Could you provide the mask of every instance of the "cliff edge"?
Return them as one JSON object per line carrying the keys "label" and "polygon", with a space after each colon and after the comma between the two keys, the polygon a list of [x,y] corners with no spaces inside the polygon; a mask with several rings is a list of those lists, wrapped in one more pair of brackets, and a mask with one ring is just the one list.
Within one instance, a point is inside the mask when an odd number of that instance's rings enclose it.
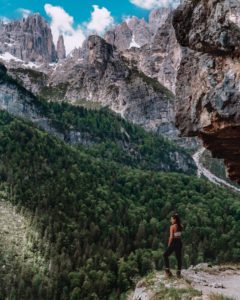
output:
{"label": "cliff edge", "polygon": [[236,0],[227,1],[223,0],[218,1],[214,0],[194,0],[190,1],[186,0],[174,11],[173,22],[177,39],[181,46],[186,47],[183,51],[183,56],[177,76],[177,82],[176,93],[177,97],[176,104],[176,124],[183,136],[197,136],[202,139],[205,147],[211,151],[213,157],[219,158],[223,158],[229,178],[240,183],[240,92],[240,3]]}

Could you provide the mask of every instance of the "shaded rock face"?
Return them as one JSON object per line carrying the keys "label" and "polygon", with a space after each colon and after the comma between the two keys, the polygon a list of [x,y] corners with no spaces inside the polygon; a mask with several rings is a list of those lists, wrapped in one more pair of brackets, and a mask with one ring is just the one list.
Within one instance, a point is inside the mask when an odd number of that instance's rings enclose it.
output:
{"label": "shaded rock face", "polygon": [[163,8],[159,9],[156,9],[151,12],[149,16],[149,25],[153,34],[164,24],[168,17],[170,12],[171,12],[171,9],[167,8]]}
{"label": "shaded rock face", "polygon": [[239,27],[240,23],[239,8],[239,0],[234,0],[228,1],[224,0],[216,1],[212,0],[208,1],[200,0],[192,0],[194,1],[186,0],[182,5],[180,9],[176,10],[174,18],[174,24],[176,31],[176,35],[182,46],[190,47],[192,49],[196,51],[207,52],[219,52],[223,54],[240,53],[240,42]]}
{"label": "shaded rock face", "polygon": [[50,119],[46,117],[39,107],[37,100],[34,95],[26,90],[20,85],[18,84],[7,75],[7,70],[5,66],[0,63],[0,109],[5,110],[14,115],[20,117],[30,120],[38,126],[50,133],[67,142],[71,144],[80,144],[89,145],[93,143],[91,137],[84,133],[82,133],[73,129],[61,132]]}
{"label": "shaded rock face", "polygon": [[89,101],[98,102],[105,106],[120,114],[126,119],[142,126],[146,129],[157,132],[163,130],[167,133],[177,135],[177,131],[174,126],[173,103],[174,96],[171,92],[156,81],[148,77],[137,69],[129,65],[114,47],[98,36],[90,36],[85,42],[81,50],[75,52],[64,61],[58,65],[49,77],[48,86],[39,93],[56,101],[63,100],[76,104],[83,99]]}
{"label": "shaded rock face", "polygon": [[[149,22],[133,17],[120,24],[106,34],[105,38],[109,43],[102,42],[102,39],[93,36],[86,40],[81,49],[76,49],[66,58],[63,36],[59,37],[56,52],[52,40],[52,36],[49,26],[39,14],[33,15],[24,20],[1,25],[0,38],[3,42],[0,46],[0,54],[8,52],[23,61],[2,59],[8,68],[8,73],[21,83],[27,90],[50,100],[71,102],[75,104],[84,99],[106,106],[120,114],[125,118],[142,126],[146,129],[162,134],[174,140],[180,141],[180,145],[185,145],[185,140],[177,138],[179,133],[174,124],[173,94],[160,85],[165,86],[174,93],[175,89],[176,73],[181,57],[181,48],[177,42],[171,20],[171,9],[160,9],[152,11],[149,17]],[[26,41],[32,41],[30,49]],[[190,142],[192,148],[196,146],[195,142]],[[50,63],[58,59],[56,64]],[[24,28],[26,32],[22,32]]]}
{"label": "shaded rock face", "polygon": [[179,69],[177,79],[176,124],[183,136],[199,136],[203,141],[205,147],[211,151],[214,157],[223,158],[226,166],[227,172],[230,178],[240,183],[240,98],[240,55],[239,51],[240,35],[240,4],[238,0],[226,1],[206,1],[197,0],[193,1],[186,1],[174,12],[173,24],[176,30],[176,35],[181,46],[190,47],[190,50],[186,50]]}
{"label": "shaded rock face", "polygon": [[[87,126],[79,131],[76,127],[67,125],[57,121],[51,114],[51,111],[46,109],[45,105],[36,98],[33,94],[28,91],[12,78],[8,75],[6,67],[0,63],[0,110],[5,110],[11,114],[31,121],[39,127],[41,128],[69,144],[74,145],[78,145],[80,144],[89,147],[96,144],[100,145],[105,139],[101,134],[95,134],[88,129]],[[158,170],[162,170],[166,171],[177,170],[191,174],[196,169],[193,161],[189,154],[176,147],[171,147],[171,150],[167,151],[165,159],[156,165]],[[124,134],[125,138],[121,135],[118,136],[118,141],[115,141],[124,151],[132,153],[132,155],[140,155],[136,149],[135,139],[129,136],[126,128],[121,126],[120,132]]]}
{"label": "shaded rock face", "polygon": [[26,62],[53,62],[57,60],[57,54],[53,42],[51,30],[47,22],[37,13],[29,16],[19,21],[14,21],[7,23],[0,22],[0,53],[9,53],[14,56]]}
{"label": "shaded rock face", "polygon": [[123,55],[134,65],[148,76],[157,80],[162,84],[175,93],[175,86],[177,70],[181,59],[181,48],[175,36],[175,32],[171,22],[172,14],[172,10],[169,8],[160,8],[152,11],[149,16],[149,21],[147,22],[143,19],[141,20],[135,17],[130,18],[129,20],[117,26],[106,34],[105,38],[107,42],[115,46],[119,50],[121,50]]}
{"label": "shaded rock face", "polygon": [[171,22],[172,18],[171,12],[166,19],[163,25],[159,27],[155,34],[150,47],[146,47],[142,51],[139,61],[140,61],[139,67],[149,76],[156,79],[174,93],[175,93],[175,89],[177,70],[180,64],[181,58],[181,48],[176,39],[174,29]]}
{"label": "shaded rock face", "polygon": [[8,70],[8,74],[9,74],[25,87],[26,89],[34,94],[36,94],[47,85],[48,77],[46,73],[45,72],[41,72],[37,70],[28,68],[25,68],[20,65],[15,68],[11,65]]}
{"label": "shaded rock face", "polygon": [[35,94],[52,101],[66,101],[77,105],[86,100],[93,103],[90,105],[107,106],[128,120],[142,126],[147,130],[161,134],[175,141],[180,145],[184,147],[195,149],[197,146],[196,140],[187,138],[179,138],[179,132],[176,128],[174,122],[174,95],[156,80],[147,76],[142,72],[124,56],[113,46],[107,43],[101,38],[97,36],[90,36],[84,43],[82,48],[76,49],[65,59],[61,60],[50,69],[43,68],[30,69],[19,66],[14,67],[10,66],[8,72],[12,76],[28,90]]}
{"label": "shaded rock face", "polygon": [[122,22],[124,23],[117,25],[115,29],[113,30],[108,31],[105,35],[105,39],[107,42],[108,43],[115,46],[120,50],[124,50],[129,48],[131,43],[133,34],[126,22]]}
{"label": "shaded rock face", "polygon": [[66,52],[65,48],[64,39],[62,35],[60,35],[58,39],[57,46],[57,53],[58,59],[65,59],[66,57]]}

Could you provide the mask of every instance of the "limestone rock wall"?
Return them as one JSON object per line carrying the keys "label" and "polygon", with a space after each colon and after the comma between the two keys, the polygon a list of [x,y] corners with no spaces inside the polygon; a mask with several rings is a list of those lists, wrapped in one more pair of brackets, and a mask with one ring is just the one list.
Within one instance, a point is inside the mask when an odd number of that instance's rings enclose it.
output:
{"label": "limestone rock wall", "polygon": [[14,21],[7,23],[0,22],[0,54],[8,53],[17,58],[26,62],[53,62],[57,60],[57,54],[53,42],[51,30],[48,24],[40,14],[36,13],[20,20]]}
{"label": "limestone rock wall", "polygon": [[236,0],[222,0],[218,1],[212,0],[207,1],[203,0],[194,0],[192,1],[184,1],[174,13],[173,23],[178,41],[183,47],[187,47],[181,62],[177,77],[177,84],[176,93],[177,97],[175,109],[176,113],[176,124],[183,136],[199,136],[203,141],[205,147],[211,151],[214,157],[220,158],[224,158],[227,171],[230,178],[240,183],[240,86],[240,53],[239,49],[240,43],[240,2]]}

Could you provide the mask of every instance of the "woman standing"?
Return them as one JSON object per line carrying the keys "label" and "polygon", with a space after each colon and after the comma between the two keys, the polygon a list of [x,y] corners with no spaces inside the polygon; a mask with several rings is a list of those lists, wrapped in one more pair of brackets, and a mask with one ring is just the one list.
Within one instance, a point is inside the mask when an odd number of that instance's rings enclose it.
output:
{"label": "woman standing", "polygon": [[177,259],[178,268],[176,276],[180,277],[181,275],[182,261],[182,243],[181,236],[183,228],[181,224],[180,218],[177,213],[171,216],[171,219],[170,234],[168,243],[168,247],[164,254],[165,272],[168,277],[170,277],[173,275],[170,270],[169,267],[169,257],[174,251]]}

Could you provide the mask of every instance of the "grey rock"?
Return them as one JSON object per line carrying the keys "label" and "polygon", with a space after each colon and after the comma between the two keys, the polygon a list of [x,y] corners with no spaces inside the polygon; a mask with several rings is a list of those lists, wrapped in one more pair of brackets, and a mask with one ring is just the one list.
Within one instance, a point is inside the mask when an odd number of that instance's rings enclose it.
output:
{"label": "grey rock", "polygon": [[[80,144],[89,147],[94,144],[101,142],[103,140],[98,136],[91,136],[91,133],[83,130],[81,131],[76,130],[73,126],[66,128],[67,127],[62,128],[61,124],[56,121],[51,119],[50,115],[46,113],[38,99],[31,93],[25,89],[18,83],[8,76],[6,68],[0,64],[0,109],[6,110],[11,114],[31,121],[39,127],[50,133],[60,139],[72,145]],[[186,172],[193,171],[193,162],[190,156],[180,150],[174,148],[167,153],[168,158],[167,162],[160,162],[157,166],[158,170],[171,171],[173,165],[175,170]],[[121,139],[117,142],[122,149],[133,154],[140,155],[133,146],[125,129],[122,127],[122,133],[125,133],[126,137],[127,137],[125,141]]]}
{"label": "grey rock", "polygon": [[7,75],[7,69],[0,63],[0,109],[5,110],[14,115],[31,121],[38,126],[43,129],[61,139],[71,144],[80,144],[89,145],[93,143],[91,137],[84,133],[79,132],[72,129],[63,133],[56,128],[50,119],[45,116],[37,104],[37,100],[34,95],[27,91],[22,86],[18,84]]}
{"label": "grey rock", "polygon": [[25,68],[21,65],[17,66],[8,68],[8,73],[29,91],[37,95],[40,91],[40,90],[44,89],[47,84],[48,78],[47,73],[41,71],[37,69],[29,68]]}
{"label": "grey rock", "polygon": [[174,132],[173,125],[174,120],[173,109],[174,97],[172,93],[155,80],[151,79],[134,67],[129,66],[114,47],[98,36],[90,36],[84,44],[82,50],[77,52],[59,64],[49,78],[47,87],[41,92],[44,97],[50,96],[52,100],[58,101],[64,100],[76,104],[83,99],[89,101],[100,103],[118,113],[128,120],[142,126],[147,130],[160,131],[162,126],[166,129],[167,124]]}
{"label": "grey rock", "polygon": [[224,0],[216,1],[211,0],[209,1],[197,0],[195,1],[187,0],[175,10],[173,22],[178,40],[182,46],[191,48],[193,50],[202,52],[225,53],[231,54],[232,53],[240,53],[240,15],[239,17],[240,4],[238,0],[234,0],[228,1]]}
{"label": "grey rock", "polygon": [[158,28],[159,28],[164,25],[171,11],[171,9],[169,8],[163,8],[159,9],[152,10],[149,16],[149,26],[153,35],[157,32]]}
{"label": "grey rock", "polygon": [[129,48],[132,40],[133,34],[131,30],[128,26],[127,22],[123,22],[123,23],[118,25],[113,29],[108,31],[105,35],[105,37],[104,37],[107,42],[108,43],[116,47],[120,50],[124,50]]}
{"label": "grey rock", "polygon": [[173,23],[179,43],[190,48],[184,55],[177,75],[176,104],[175,108],[176,112],[176,124],[183,136],[197,136],[202,139],[205,147],[212,152],[213,157],[223,158],[225,162],[227,173],[231,179],[240,182],[240,158],[239,143],[240,135],[239,131],[240,125],[240,112],[239,108],[240,100],[240,86],[239,82],[240,74],[239,52],[240,40],[240,2],[235,0],[229,1],[217,1],[211,0],[207,2],[203,0],[197,1],[186,1],[175,11],[173,19]]}
{"label": "grey rock", "polygon": [[149,16],[149,21],[148,23],[135,17],[130,18],[128,21],[117,26],[106,34],[105,37],[106,41],[114,46],[121,51],[126,58],[140,70],[150,77],[158,80],[162,84],[175,93],[175,86],[177,70],[179,66],[181,58],[181,48],[175,36],[175,32],[172,23],[172,9],[168,8],[160,8],[152,11]]}
{"label": "grey rock", "polygon": [[129,46],[130,47],[134,46],[134,43],[140,47],[141,47],[151,42],[151,30],[148,23],[143,19],[139,19],[136,17],[132,17],[128,22],[128,26],[130,29],[132,33],[132,38],[131,42]]}
{"label": "grey rock", "polygon": [[[95,102],[108,107],[130,121],[140,125],[146,129],[156,132],[176,141],[182,145],[195,148],[196,142],[187,138],[183,139],[178,137],[179,133],[174,124],[174,103],[173,94],[168,89],[174,93],[175,89],[176,73],[181,57],[181,48],[177,42],[171,22],[171,9],[160,9],[152,12],[149,17],[149,22],[133,17],[120,24],[105,34],[108,44],[98,37],[91,37],[85,41],[82,47],[74,50],[65,58],[65,49],[63,37],[59,37],[57,51],[53,50],[54,56],[60,59],[56,64],[48,64],[56,59],[43,57],[43,49],[39,48],[36,57],[36,65],[13,61],[7,62],[8,73],[31,92],[53,101],[68,101],[73,104],[77,104],[83,100]],[[52,45],[52,37],[48,24],[38,15],[28,16],[28,22],[42,25],[33,27],[29,38],[36,37],[43,27],[47,33],[48,41]],[[22,34],[17,35],[14,23],[10,23],[9,31],[14,39],[21,49],[25,47],[21,43]],[[33,53],[29,52],[25,58],[26,62],[33,61]],[[11,54],[23,59],[22,50],[17,54],[14,50]],[[17,21],[18,26],[22,30],[21,20]],[[130,48],[131,44],[137,46]]]}
{"label": "grey rock", "polygon": [[57,53],[58,59],[65,59],[66,57],[66,53],[64,41],[63,35],[60,35],[58,39],[57,46]]}
{"label": "grey rock", "polygon": [[57,60],[57,54],[53,43],[51,30],[48,24],[41,15],[37,13],[27,17],[21,20],[13,21],[6,23],[0,22],[0,54],[7,52],[19,59],[23,60],[25,62],[52,62]]}

